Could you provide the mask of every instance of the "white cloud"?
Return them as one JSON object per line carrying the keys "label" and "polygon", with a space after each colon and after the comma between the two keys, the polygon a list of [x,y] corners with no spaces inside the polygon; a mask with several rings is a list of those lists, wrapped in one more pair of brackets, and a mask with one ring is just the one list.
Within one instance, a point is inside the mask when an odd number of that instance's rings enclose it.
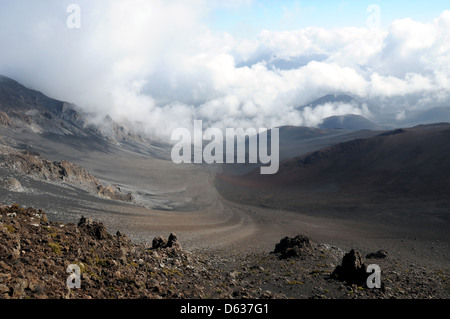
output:
{"label": "white cloud", "polygon": [[[193,119],[202,119],[206,122],[221,127],[269,127],[283,125],[317,125],[325,117],[350,113],[369,116],[371,111],[355,104],[328,104],[302,110],[296,108],[324,95],[332,93],[342,93],[389,103],[389,99],[416,97],[415,107],[448,103],[450,96],[450,11],[445,11],[433,21],[426,24],[407,19],[394,21],[388,30],[372,30],[361,28],[326,29],[313,27],[287,32],[262,31],[256,40],[239,40],[226,33],[216,34],[201,22],[214,6],[228,6],[224,2],[188,1],[103,0],[93,1],[78,1],[81,9],[82,29],[70,30],[65,25],[67,3],[57,1],[41,3],[29,0],[20,3],[10,2],[0,11],[0,72],[57,98],[72,101],[87,110],[101,115],[110,114],[115,120],[140,121],[148,135],[168,137],[175,127],[192,125]],[[406,105],[394,106],[391,111],[393,119],[402,117]],[[231,7],[248,6],[250,1],[234,1]]]}

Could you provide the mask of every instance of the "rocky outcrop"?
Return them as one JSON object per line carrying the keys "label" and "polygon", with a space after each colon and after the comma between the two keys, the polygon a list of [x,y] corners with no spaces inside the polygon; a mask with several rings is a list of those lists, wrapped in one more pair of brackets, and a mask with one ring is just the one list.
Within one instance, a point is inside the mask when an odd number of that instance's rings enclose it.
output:
{"label": "rocky outcrop", "polygon": [[312,249],[312,245],[310,239],[303,235],[298,235],[293,238],[287,237],[283,238],[277,245],[276,243],[275,249],[272,253],[279,254],[279,258],[282,259],[301,256],[308,253],[311,253]]}
{"label": "rocky outcrop", "polygon": [[34,153],[27,151],[20,151],[12,149],[8,152],[3,149],[0,155],[0,159],[3,166],[34,177],[39,179],[53,181],[64,181],[76,185],[91,186],[100,185],[100,183],[92,174],[80,167],[70,162],[64,160],[59,162],[52,162],[41,157],[38,153]]}
{"label": "rocky outcrop", "polygon": [[103,185],[99,185],[98,187],[97,185],[97,194],[98,196],[110,199],[124,201],[132,201],[133,197],[131,193],[124,193],[117,187],[109,185],[109,186],[104,187]]}
{"label": "rocky outcrop", "polygon": [[352,284],[361,285],[365,284],[367,279],[368,275],[366,271],[367,267],[364,262],[363,258],[360,252],[352,249],[349,253],[345,254],[342,260],[342,264],[337,266],[333,272],[331,276],[345,282],[350,285]]}
{"label": "rocky outcrop", "polygon": [[181,245],[178,241],[176,234],[172,233],[171,233],[168,238],[167,240],[163,238],[160,236],[154,238],[152,242],[152,249],[163,249],[168,248],[181,249]]}
{"label": "rocky outcrop", "polygon": [[108,185],[104,186],[94,175],[77,165],[65,160],[52,162],[42,157],[38,153],[27,151],[20,151],[10,147],[0,146],[0,165],[40,180],[56,182],[63,182],[85,190],[100,197],[114,200],[125,201],[132,201],[133,197],[131,193],[125,193],[116,186]]}
{"label": "rocky outcrop", "polygon": [[24,192],[25,190],[25,189],[17,179],[13,178],[5,178],[4,180],[0,181],[0,187],[2,187],[10,191],[17,192]]}
{"label": "rocky outcrop", "polygon": [[82,216],[78,223],[78,228],[87,234],[98,240],[102,240],[110,238],[110,233],[109,235],[104,225],[103,224],[84,217],[85,216]]}
{"label": "rocky outcrop", "polygon": [[0,111],[0,125],[10,127],[11,125],[11,120],[8,115],[8,114],[2,111]]}

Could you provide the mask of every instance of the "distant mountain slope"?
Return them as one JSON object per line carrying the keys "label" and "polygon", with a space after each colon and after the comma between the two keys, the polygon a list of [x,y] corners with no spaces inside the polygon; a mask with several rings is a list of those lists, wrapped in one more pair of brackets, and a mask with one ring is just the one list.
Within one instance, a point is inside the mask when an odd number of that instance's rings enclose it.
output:
{"label": "distant mountain slope", "polygon": [[277,174],[273,175],[260,175],[258,169],[242,177],[232,177],[219,175],[218,179],[232,185],[242,187],[238,192],[242,192],[242,188],[268,190],[272,194],[295,190],[293,196],[310,193],[331,194],[365,194],[369,196],[382,194],[390,197],[401,196],[420,198],[448,198],[450,191],[450,124],[443,124],[425,125],[407,129],[400,129],[383,133],[367,139],[358,139],[334,145],[308,154],[283,161]]}
{"label": "distant mountain slope", "polygon": [[4,76],[0,75],[0,107],[4,110],[19,112],[24,112],[32,110],[46,111],[54,113],[58,113],[62,111],[65,103],[48,97],[40,92],[26,88],[16,81]]}
{"label": "distant mountain slope", "polygon": [[51,137],[52,139],[59,138],[67,138],[72,137],[76,139],[83,138],[91,139],[95,140],[101,144],[123,144],[134,149],[151,148],[158,147],[158,144],[141,135],[137,129],[137,123],[132,123],[120,124],[114,121],[111,117],[107,116],[99,123],[94,123],[89,119],[92,117],[84,112],[74,104],[54,99],[47,96],[40,92],[25,87],[16,81],[4,76],[0,76],[0,127],[6,127],[16,132],[32,133]]}
{"label": "distant mountain slope", "polygon": [[326,118],[323,121],[318,127],[322,129],[335,129],[358,130],[362,130],[366,129],[373,130],[378,130],[381,128],[377,125],[366,118],[362,116],[353,114],[348,114],[341,116],[334,116]]}
{"label": "distant mountain slope", "polygon": [[450,107],[436,107],[421,112],[410,115],[405,118],[404,122],[416,125],[421,124],[427,124],[439,122],[450,122]]}
{"label": "distant mountain slope", "polygon": [[[358,138],[367,138],[380,133],[378,131],[362,130],[332,129],[326,129],[309,127],[295,126],[283,126],[278,128],[279,130],[279,155],[280,161],[304,154],[341,142],[352,140]],[[260,166],[262,164],[249,164],[247,159],[247,164],[223,164],[222,167],[223,172],[227,174],[240,175],[247,173]],[[269,132],[268,137],[269,144],[271,139],[271,135]],[[246,141],[246,150],[248,150],[248,138]]]}
{"label": "distant mountain slope", "polygon": [[308,153],[341,142],[352,140],[358,138],[368,138],[380,133],[378,132],[371,132],[367,130],[356,131],[352,131],[344,129],[329,129],[292,126],[284,126],[279,128],[280,148],[280,159],[287,159]]}
{"label": "distant mountain slope", "polygon": [[36,133],[51,133],[63,135],[85,135],[89,132],[85,128],[87,123],[85,118],[81,113],[76,110],[76,106],[70,103],[53,99],[37,91],[29,89],[17,82],[4,76],[0,76],[0,125],[7,126],[17,130],[27,130]]}

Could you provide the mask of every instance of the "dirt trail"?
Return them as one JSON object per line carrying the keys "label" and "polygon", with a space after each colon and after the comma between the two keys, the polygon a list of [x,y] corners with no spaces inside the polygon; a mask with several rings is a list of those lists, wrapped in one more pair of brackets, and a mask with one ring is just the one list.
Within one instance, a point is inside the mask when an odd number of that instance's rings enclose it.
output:
{"label": "dirt trail", "polygon": [[360,238],[370,236],[370,231],[362,224],[346,222],[328,218],[310,216],[299,213],[249,206],[228,201],[222,198],[213,185],[214,177],[213,173],[197,170],[195,178],[189,179],[185,194],[193,199],[191,203],[199,208],[187,211],[165,211],[153,210],[129,206],[125,207],[119,206],[103,207],[102,210],[106,210],[113,214],[92,217],[101,219],[105,221],[109,229],[118,229],[128,233],[135,239],[141,241],[148,241],[157,235],[165,235],[171,232],[176,232],[181,241],[187,249],[209,249],[238,252],[262,250],[270,251],[281,238],[301,233],[323,241],[345,240],[351,238]]}

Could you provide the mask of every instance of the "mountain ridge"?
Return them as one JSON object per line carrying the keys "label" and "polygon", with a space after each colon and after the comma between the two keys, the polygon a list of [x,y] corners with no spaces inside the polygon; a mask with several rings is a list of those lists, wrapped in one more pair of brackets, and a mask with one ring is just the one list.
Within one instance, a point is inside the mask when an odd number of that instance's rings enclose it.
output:
{"label": "mountain ridge", "polygon": [[5,126],[17,131],[27,131],[39,134],[53,134],[62,136],[66,136],[70,135],[82,137],[92,137],[99,138],[116,145],[122,143],[132,142],[138,144],[151,145],[152,141],[133,129],[133,125],[127,125],[127,127],[114,121],[109,115],[105,116],[101,123],[93,122],[91,116],[75,104],[54,99],[38,91],[27,88],[18,82],[8,77],[0,75],[0,125]]}
{"label": "mountain ridge", "polygon": [[303,155],[282,161],[278,172],[272,176],[258,174],[256,170],[240,177],[229,177],[220,174],[218,178],[234,184],[252,188],[294,188],[300,191],[313,188],[318,189],[326,189],[327,185],[334,185],[331,189],[324,191],[332,193],[361,192],[387,193],[423,197],[427,195],[433,197],[438,197],[450,191],[450,150],[447,145],[450,137],[450,123],[423,125],[412,128],[388,131],[366,139],[357,139],[340,143]]}
{"label": "mountain ridge", "polygon": [[340,116],[333,116],[325,118],[322,123],[318,125],[318,128],[325,129],[345,129],[354,131],[357,130],[380,130],[381,128],[380,126],[374,123],[365,117],[360,115],[354,114],[347,114]]}

